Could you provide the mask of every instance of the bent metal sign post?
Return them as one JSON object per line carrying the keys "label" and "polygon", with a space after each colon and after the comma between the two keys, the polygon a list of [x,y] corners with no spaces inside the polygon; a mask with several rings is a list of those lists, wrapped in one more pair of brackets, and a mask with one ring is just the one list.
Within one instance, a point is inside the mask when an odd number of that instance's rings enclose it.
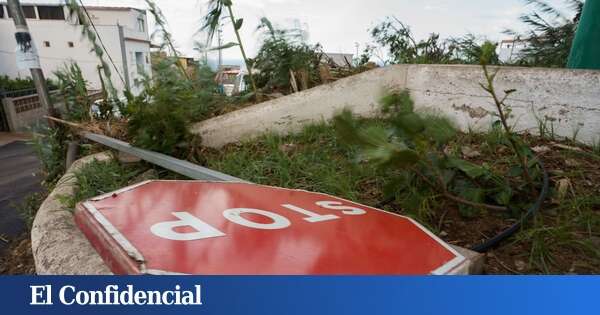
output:
{"label": "bent metal sign post", "polygon": [[407,274],[458,274],[467,272],[468,262],[458,252],[411,219],[324,194],[243,183],[188,181],[148,181],[91,199],[78,205],[75,218],[78,225],[112,271],[117,274],[280,275],[384,275]]}

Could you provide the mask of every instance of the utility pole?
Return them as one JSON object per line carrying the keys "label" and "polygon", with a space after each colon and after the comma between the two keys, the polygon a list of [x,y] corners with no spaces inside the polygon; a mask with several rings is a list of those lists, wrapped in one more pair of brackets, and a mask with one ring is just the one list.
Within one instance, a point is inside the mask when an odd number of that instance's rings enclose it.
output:
{"label": "utility pole", "polygon": [[219,47],[218,52],[218,67],[217,71],[220,71],[223,65],[223,58],[221,46],[222,46],[222,26],[223,25],[219,24],[218,31],[218,46],[216,47]]}
{"label": "utility pole", "polygon": [[36,48],[28,28],[19,0],[8,0],[8,7],[14,22],[16,28],[15,37],[18,47],[16,54],[17,54],[17,64],[20,70],[24,70],[29,69],[42,107],[45,108],[51,117],[54,113],[54,108],[50,100],[49,93],[44,75],[41,68]]}

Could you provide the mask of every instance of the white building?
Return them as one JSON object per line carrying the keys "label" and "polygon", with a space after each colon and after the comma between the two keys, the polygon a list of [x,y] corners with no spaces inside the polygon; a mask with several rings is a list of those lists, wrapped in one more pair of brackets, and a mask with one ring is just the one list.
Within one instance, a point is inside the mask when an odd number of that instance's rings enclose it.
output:
{"label": "white building", "polygon": [[528,40],[524,40],[517,38],[516,39],[504,40],[501,41],[499,46],[498,51],[499,60],[504,63],[511,63],[516,61],[521,58],[521,54],[520,54],[523,49],[527,48],[529,44]]}
{"label": "white building", "polygon": [[[84,76],[89,82],[92,89],[99,89],[101,85],[98,70],[99,60],[91,50],[92,46],[87,38],[82,37],[80,25],[76,18],[70,18],[68,9],[61,0],[23,0],[21,4],[26,17],[30,32],[39,53],[42,69],[47,77],[52,78],[53,72],[70,61],[76,62],[81,68]],[[150,52],[150,41],[146,11],[129,7],[115,7],[85,6],[96,29],[106,48],[105,58],[111,69],[113,86],[121,93],[127,85],[135,95],[141,90],[135,84],[136,79],[141,78],[143,73],[151,75]],[[23,78],[30,76],[29,71],[21,71],[17,68],[15,55],[16,41],[14,36],[15,28],[5,0],[0,0],[0,75]],[[117,71],[108,58],[107,53],[111,57],[117,69]]]}

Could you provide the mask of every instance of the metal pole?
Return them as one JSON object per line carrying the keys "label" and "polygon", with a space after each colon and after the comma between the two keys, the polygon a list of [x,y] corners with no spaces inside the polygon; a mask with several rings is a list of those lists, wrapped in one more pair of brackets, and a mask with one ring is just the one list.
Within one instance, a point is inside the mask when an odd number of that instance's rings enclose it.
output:
{"label": "metal pole", "polygon": [[16,28],[15,37],[18,45],[20,46],[21,52],[27,54],[23,61],[28,61],[30,66],[29,67],[34,84],[42,107],[46,109],[50,115],[54,115],[54,108],[50,100],[49,93],[44,75],[39,64],[39,58],[27,25],[19,0],[8,0],[8,7],[14,22]]}
{"label": "metal pole", "polygon": [[219,46],[218,53],[218,66],[217,71],[220,71],[222,68],[223,64],[222,49],[220,48],[222,45],[222,33],[221,24],[219,24],[218,33],[218,48]]}

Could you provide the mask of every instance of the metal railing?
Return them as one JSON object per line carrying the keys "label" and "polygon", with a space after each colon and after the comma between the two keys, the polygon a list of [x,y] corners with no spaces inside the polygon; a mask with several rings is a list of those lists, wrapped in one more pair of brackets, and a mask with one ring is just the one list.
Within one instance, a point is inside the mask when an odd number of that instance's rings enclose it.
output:
{"label": "metal railing", "polygon": [[247,182],[241,179],[203,167],[184,160],[177,159],[173,157],[163,154],[135,147],[126,142],[102,135],[86,132],[80,134],[87,139],[101,144],[124,153],[135,156],[146,161],[190,178],[200,180],[236,182]]}

